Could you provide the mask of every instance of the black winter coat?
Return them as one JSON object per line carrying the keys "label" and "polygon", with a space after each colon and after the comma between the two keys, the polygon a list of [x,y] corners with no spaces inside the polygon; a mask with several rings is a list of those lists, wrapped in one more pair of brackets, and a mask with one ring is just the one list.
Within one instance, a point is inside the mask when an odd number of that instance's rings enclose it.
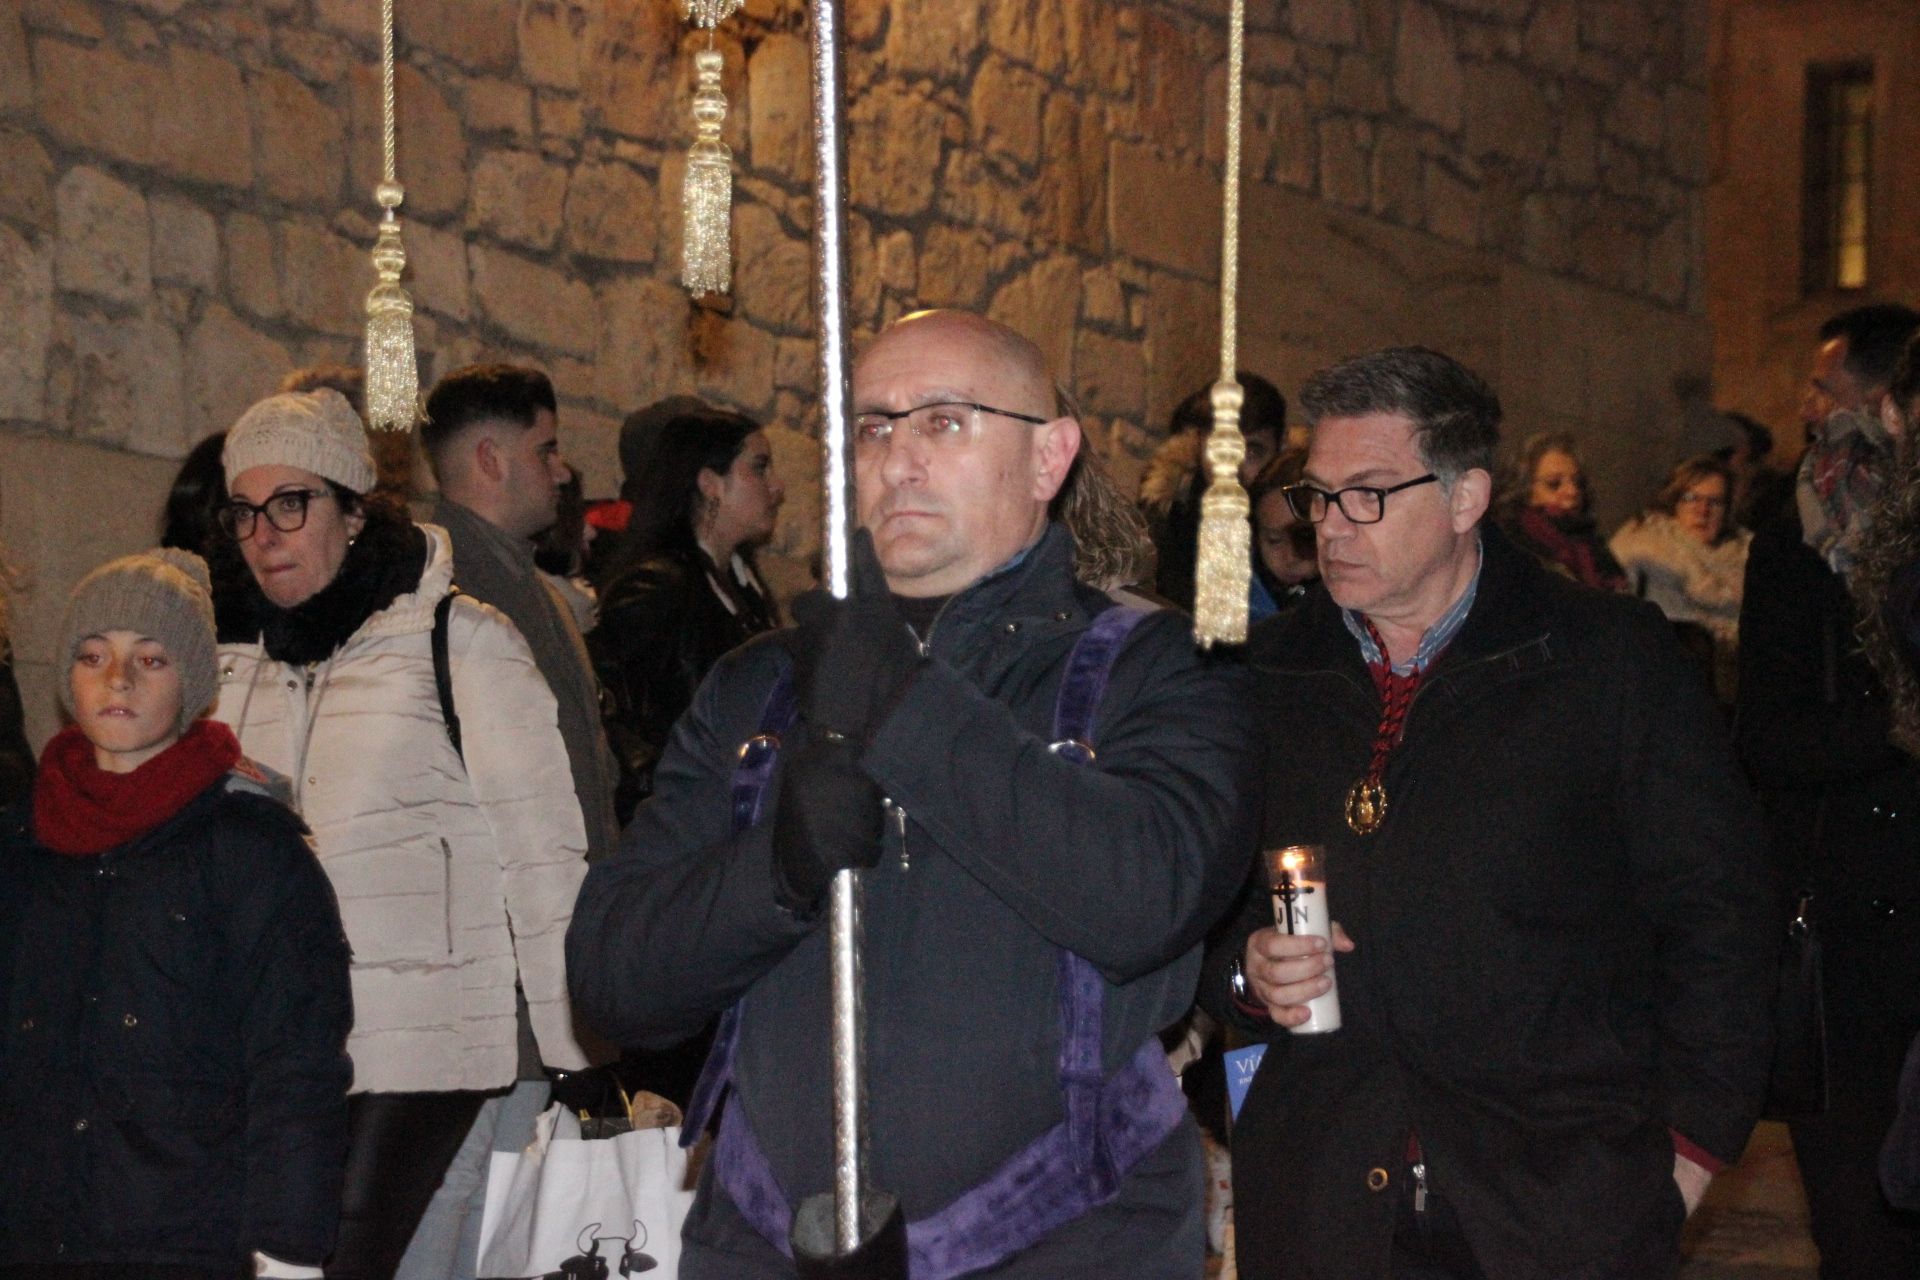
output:
{"label": "black winter coat", "polygon": [[[1230,1012],[1223,971],[1253,930],[1273,923],[1269,895],[1259,891],[1203,978],[1202,1002],[1273,1044],[1248,1093],[1233,1136],[1240,1275],[1354,1279],[1384,1277],[1410,1131],[1418,1133],[1433,1186],[1452,1202],[1485,1273],[1506,1280],[1647,1277],[1643,1258],[1676,1255],[1684,1205],[1673,1183],[1670,1127],[1722,1160],[1737,1159],[1757,1116],[1771,1047],[1768,1005],[1776,949],[1768,914],[1763,837],[1712,698],[1651,605],[1590,590],[1552,574],[1483,525],[1484,562],[1475,605],[1418,690],[1385,775],[1385,827],[1359,837],[1343,821],[1346,789],[1365,772],[1382,707],[1357,645],[1323,586],[1299,609],[1254,633],[1250,654],[1270,725],[1263,832],[1267,847],[1312,842],[1328,846],[1330,910],[1358,947],[1336,961],[1343,1029],[1298,1037]],[[1389,1173],[1391,1194],[1369,1187],[1373,1169]]]}
{"label": "black winter coat", "polygon": [[331,887],[305,840],[300,821],[250,782],[230,773],[153,832],[99,856],[63,857],[33,843],[23,810],[10,811],[0,842],[0,1143],[0,1265],[88,1264],[189,1266],[248,1274],[254,1249],[296,1263],[320,1264],[334,1246],[346,1143],[346,1091],[352,1075],[344,1047],[351,1020],[347,947]]}
{"label": "black winter coat", "polygon": [[24,734],[24,714],[17,684],[10,661],[0,656],[0,806],[17,804],[25,800],[31,789],[35,766],[34,756]]}
{"label": "black winter coat", "polygon": [[1855,636],[1856,608],[1842,580],[1803,540],[1797,514],[1790,513],[1757,531],[1750,551],[1742,611],[1737,732],[1741,753],[1760,792],[1771,825],[1783,890],[1811,889],[1823,943],[1826,999],[1835,1088],[1857,1079],[1875,1089],[1889,1088],[1905,1047],[1920,1030],[1920,983],[1906,979],[1920,972],[1920,767],[1891,744],[1889,700]]}
{"label": "black winter coat", "polygon": [[697,552],[662,552],[629,566],[610,581],[602,594],[598,623],[586,639],[607,703],[603,710],[608,740],[621,769],[615,808],[623,827],[637,804],[651,792],[653,771],[677,719],[687,710],[702,679],[724,654],[775,624],[766,601],[751,601],[737,614],[725,607],[709,580],[705,559]]}
{"label": "black winter coat", "polygon": [[[863,753],[862,766],[906,816],[889,824],[879,865],[864,878],[867,1063],[873,1183],[897,1194],[911,1220],[939,1209],[1061,1118],[1057,976],[1061,947],[1080,953],[1106,977],[1104,1068],[1110,1072],[1190,1006],[1203,937],[1243,882],[1250,852],[1254,729],[1237,673],[1195,657],[1186,616],[1168,611],[1140,623],[1121,652],[1097,715],[1095,765],[1078,765],[1049,751],[1055,697],[1071,647],[1109,599],[1071,580],[1072,538],[1056,525],[1019,565],[976,583],[951,601],[929,631],[932,660],[912,679]],[[796,1199],[832,1187],[826,928],[776,905],[770,838],[780,783],[768,786],[763,823],[735,837],[730,830],[730,780],[738,747],[757,732],[770,687],[789,661],[782,634],[743,647],[717,666],[679,726],[619,854],[589,871],[569,932],[568,969],[578,1010],[618,1043],[662,1045],[687,1036],[744,995],[733,1102],[749,1115],[775,1173]],[[1008,1276],[1190,1276],[1199,1265],[1202,1162],[1190,1128],[1164,1143],[1152,1181],[1137,1170],[1113,1205],[1061,1230],[1005,1270]],[[690,1248],[731,1253],[718,1275],[781,1274],[735,1262],[754,1247],[721,1195],[704,1188],[686,1228]],[[1191,1238],[1173,1231],[1190,1214]]]}

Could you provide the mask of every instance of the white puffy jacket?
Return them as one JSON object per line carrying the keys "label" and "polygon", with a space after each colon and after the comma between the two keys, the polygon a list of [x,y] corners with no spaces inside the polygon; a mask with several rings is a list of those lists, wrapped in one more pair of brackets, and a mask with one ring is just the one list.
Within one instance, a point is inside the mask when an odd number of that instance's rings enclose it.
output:
{"label": "white puffy jacket", "polygon": [[586,868],[584,828],[551,695],[522,636],[502,614],[468,597],[457,598],[449,620],[449,665],[466,760],[450,744],[435,685],[431,651],[432,615],[453,580],[450,542],[444,530],[423,524],[431,549],[417,589],[375,613],[325,662],[299,668],[269,659],[259,643],[221,646],[221,688],[214,716],[233,727],[247,756],[292,778],[296,807],[312,828],[319,856],[334,886],[352,953],[354,1092],[494,1089],[510,1085],[517,1075],[515,977],[523,988],[543,1064],[569,1070],[589,1064],[573,1029],[563,958],[564,937]]}

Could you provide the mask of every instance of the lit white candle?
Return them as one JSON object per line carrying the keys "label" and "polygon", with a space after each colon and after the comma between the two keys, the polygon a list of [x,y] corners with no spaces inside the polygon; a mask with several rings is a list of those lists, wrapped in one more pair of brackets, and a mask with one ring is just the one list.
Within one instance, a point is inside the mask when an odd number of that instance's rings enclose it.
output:
{"label": "lit white candle", "polygon": [[[1276,926],[1283,933],[1322,937],[1331,945],[1331,926],[1322,845],[1298,845],[1265,851]],[[1317,1034],[1338,1029],[1342,1025],[1336,975],[1330,968],[1328,976],[1333,984],[1328,991],[1308,1002],[1309,1019],[1291,1029],[1294,1034]]]}

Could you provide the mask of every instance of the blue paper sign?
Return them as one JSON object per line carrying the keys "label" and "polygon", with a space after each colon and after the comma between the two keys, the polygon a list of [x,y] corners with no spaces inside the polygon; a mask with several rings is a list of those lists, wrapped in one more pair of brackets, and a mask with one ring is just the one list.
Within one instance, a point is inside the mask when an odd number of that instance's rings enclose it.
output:
{"label": "blue paper sign", "polygon": [[1224,1064],[1231,1115],[1237,1119],[1247,1092],[1265,1054],[1268,1046],[1263,1043],[1225,1052]]}

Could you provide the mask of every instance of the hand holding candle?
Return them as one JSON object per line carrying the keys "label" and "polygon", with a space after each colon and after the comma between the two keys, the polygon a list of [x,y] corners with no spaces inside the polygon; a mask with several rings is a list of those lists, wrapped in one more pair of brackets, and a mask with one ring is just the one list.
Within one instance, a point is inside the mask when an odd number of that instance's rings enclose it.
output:
{"label": "hand holding candle", "polygon": [[1352,949],[1352,944],[1329,918],[1323,847],[1303,845],[1268,850],[1264,856],[1275,913],[1275,929],[1259,931],[1249,939],[1244,966],[1256,994],[1266,1002],[1275,1021],[1300,1035],[1336,1030],[1341,1025],[1338,995],[1332,970],[1332,951]]}

